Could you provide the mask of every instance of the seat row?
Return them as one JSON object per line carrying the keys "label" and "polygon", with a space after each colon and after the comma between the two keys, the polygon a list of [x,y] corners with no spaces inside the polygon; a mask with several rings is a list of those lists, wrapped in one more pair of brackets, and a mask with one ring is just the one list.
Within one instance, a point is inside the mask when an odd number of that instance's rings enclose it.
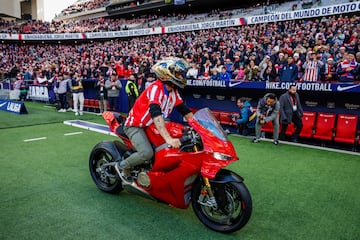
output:
{"label": "seat row", "polygon": [[[355,148],[357,144],[360,144],[359,134],[360,133],[357,129],[358,125],[358,115],[342,114],[331,113],[317,112],[304,112],[302,119],[303,127],[299,135],[300,137],[305,138],[311,138],[316,139],[322,141],[333,141],[339,143],[352,144]],[[273,130],[272,121],[264,125],[262,129],[263,132],[272,132]],[[286,135],[291,135],[295,132],[294,124],[292,123],[288,125]]]}
{"label": "seat row", "polygon": [[[90,112],[99,112],[100,107],[99,106],[99,101],[96,99],[84,99],[84,110]],[[110,105],[108,101],[107,104],[107,109],[110,109]]]}
{"label": "seat row", "polygon": [[[358,129],[358,115],[317,112],[305,111],[302,117],[303,127],[299,135],[299,137],[306,139],[315,139],[320,141],[323,143],[332,141],[339,143],[351,144],[354,150],[358,144],[360,146],[360,129]],[[237,126],[230,116],[240,114],[237,112],[233,112],[213,110],[211,111],[217,119],[222,125],[231,126]],[[273,126],[272,122],[267,122],[262,128],[262,132],[269,133],[273,133]],[[290,123],[287,128],[286,135],[291,136],[295,130],[294,124]]]}

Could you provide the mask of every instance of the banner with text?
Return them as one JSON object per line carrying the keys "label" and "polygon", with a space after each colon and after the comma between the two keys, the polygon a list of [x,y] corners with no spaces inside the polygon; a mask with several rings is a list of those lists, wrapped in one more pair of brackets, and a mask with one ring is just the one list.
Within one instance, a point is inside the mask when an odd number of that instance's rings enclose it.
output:
{"label": "banner with text", "polygon": [[286,21],[288,20],[301,19],[318,17],[330,15],[342,14],[360,11],[360,2],[359,1],[355,2],[352,2],[336,5],[319,7],[317,8],[304,9],[300,10],[282,12],[270,14],[262,15],[247,17],[247,24],[256,24],[268,22]]}
{"label": "banner with text", "polygon": [[[255,89],[284,90],[288,89],[290,85],[295,83],[289,82],[259,82],[237,81],[232,81],[212,80],[200,79],[198,80],[187,80],[187,86],[201,87],[220,88],[236,88]],[[298,82],[296,83],[298,91],[310,91],[333,92],[360,92],[360,84],[338,83],[330,83],[308,82]]]}
{"label": "banner with text", "polygon": [[251,16],[244,18],[232,18],[228,19],[211,21],[171,26],[128,30],[121,31],[99,32],[73,33],[55,34],[12,34],[0,33],[0,40],[38,41],[50,41],[73,40],[96,39],[106,39],[127,37],[142,36],[190,31],[237,26],[249,24],[256,24],[270,22],[309,18],[356,12],[360,12],[360,1],[356,2],[352,2],[315,8],[281,12],[271,14]]}
{"label": "banner with text", "polygon": [[47,86],[37,85],[32,85],[34,86],[29,86],[28,97],[29,99],[39,101],[45,101],[45,102],[49,101],[49,95]]}
{"label": "banner with text", "polygon": [[23,102],[19,102],[8,100],[4,100],[0,99],[0,110],[1,110],[18,114],[26,114],[28,113],[24,103]]}

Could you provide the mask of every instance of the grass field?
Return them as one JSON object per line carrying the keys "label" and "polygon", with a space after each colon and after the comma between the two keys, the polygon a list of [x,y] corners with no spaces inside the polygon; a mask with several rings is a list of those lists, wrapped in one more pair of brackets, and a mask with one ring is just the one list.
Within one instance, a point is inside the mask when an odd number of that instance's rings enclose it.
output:
{"label": "grass field", "polygon": [[[253,214],[248,224],[241,230],[232,234],[222,234],[209,230],[198,221],[191,208],[184,211],[125,192],[115,195],[106,194],[98,190],[90,177],[88,169],[88,158],[92,147],[99,141],[117,139],[114,137],[64,125],[63,120],[75,119],[74,113],[59,113],[38,103],[26,103],[29,115],[17,115],[0,111],[0,239],[141,239],[231,239],[252,240],[313,239],[356,240],[360,239],[360,156],[356,155],[337,153],[282,144],[279,148],[268,142],[253,144],[246,138],[230,136],[241,160],[228,167],[244,177],[253,199]],[[105,123],[99,116],[87,114],[80,119],[101,123]],[[24,140],[34,138],[47,138],[42,140],[26,142]],[[63,135],[71,132],[83,132],[76,135]]]}

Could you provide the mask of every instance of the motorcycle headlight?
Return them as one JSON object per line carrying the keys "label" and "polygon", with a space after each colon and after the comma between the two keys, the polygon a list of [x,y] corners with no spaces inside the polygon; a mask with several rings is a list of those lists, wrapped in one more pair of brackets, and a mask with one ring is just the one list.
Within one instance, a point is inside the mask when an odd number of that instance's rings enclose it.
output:
{"label": "motorcycle headlight", "polygon": [[213,155],[214,158],[218,160],[223,160],[228,161],[232,159],[232,156],[225,154],[217,152],[214,152]]}

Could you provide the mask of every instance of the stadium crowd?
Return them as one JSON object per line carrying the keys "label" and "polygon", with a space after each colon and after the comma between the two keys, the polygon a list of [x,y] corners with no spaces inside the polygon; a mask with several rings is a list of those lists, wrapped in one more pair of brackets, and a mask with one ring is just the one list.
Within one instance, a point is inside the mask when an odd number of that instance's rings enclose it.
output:
{"label": "stadium crowd", "polygon": [[109,3],[110,5],[110,0],[92,0],[88,1],[76,2],[75,4],[71,5],[65,9],[61,11],[61,15],[67,15],[91,10],[107,6]]}
{"label": "stadium crowd", "polygon": [[359,15],[347,16],[338,15],[308,20],[288,21],[282,22],[203,30],[195,32],[185,32],[173,34],[153,35],[116,40],[66,44],[19,44],[1,43],[0,48],[0,79],[19,76],[36,84],[39,79],[50,79],[61,72],[78,73],[84,78],[97,78],[102,71],[108,78],[114,70],[120,78],[127,77],[131,74],[138,76],[150,74],[150,68],[155,61],[167,56],[183,57],[193,64],[189,71],[188,78],[200,79],[205,78],[223,80],[231,79],[253,81],[332,81],[353,82],[359,80],[360,44],[358,33],[360,32],[360,19]]}
{"label": "stadium crowd", "polygon": [[[100,32],[113,31],[118,31],[130,29],[145,28],[160,27],[164,26],[164,23],[169,24],[173,23],[175,24],[188,18],[191,14],[172,13],[165,15],[157,15],[147,14],[130,19],[122,18],[100,18],[76,20],[54,20],[49,22],[38,20],[30,20],[19,23],[15,21],[11,21],[0,19],[0,33],[16,34],[18,33],[31,34],[68,33]],[[194,21],[204,21],[222,19],[230,18],[232,15],[231,11],[226,11],[214,10],[203,16],[194,17]]]}

